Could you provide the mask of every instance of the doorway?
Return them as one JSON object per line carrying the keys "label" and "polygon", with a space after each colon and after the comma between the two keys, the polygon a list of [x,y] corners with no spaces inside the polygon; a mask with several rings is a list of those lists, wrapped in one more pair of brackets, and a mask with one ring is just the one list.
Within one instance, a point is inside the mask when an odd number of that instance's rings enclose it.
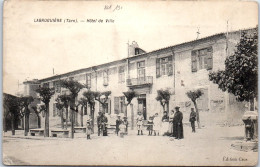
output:
{"label": "doorway", "polygon": [[138,111],[139,111],[143,114],[144,120],[147,120],[147,116],[146,103],[146,98],[140,98],[142,99],[138,99]]}

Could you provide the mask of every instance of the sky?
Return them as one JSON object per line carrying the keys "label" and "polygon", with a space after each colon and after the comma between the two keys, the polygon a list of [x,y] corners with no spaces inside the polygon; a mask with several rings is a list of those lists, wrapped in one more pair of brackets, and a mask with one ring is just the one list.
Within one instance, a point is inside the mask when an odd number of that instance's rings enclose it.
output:
{"label": "sky", "polygon": [[[14,94],[18,91],[18,83],[21,85],[24,80],[39,79],[52,76],[54,68],[54,74],[61,74],[75,70],[105,63],[127,57],[127,42],[136,41],[140,47],[146,51],[150,51],[196,39],[199,26],[200,38],[222,32],[230,31],[255,27],[258,23],[258,6],[257,2],[235,1],[151,1],[73,1],[53,1],[12,0],[4,2],[3,35],[3,92],[7,93]],[[61,23],[34,22],[38,19],[53,19],[56,18],[62,19]],[[104,23],[92,23],[82,22],[88,19],[102,19]],[[73,20],[77,19],[77,23],[63,21],[68,19]],[[105,19],[114,20],[114,22],[105,23]],[[104,9],[106,5],[108,9]]]}

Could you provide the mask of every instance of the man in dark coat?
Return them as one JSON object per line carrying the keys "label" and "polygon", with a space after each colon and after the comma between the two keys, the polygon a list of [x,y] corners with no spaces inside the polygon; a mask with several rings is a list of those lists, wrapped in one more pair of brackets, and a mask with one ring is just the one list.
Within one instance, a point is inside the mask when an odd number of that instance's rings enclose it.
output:
{"label": "man in dark coat", "polygon": [[184,138],[183,131],[183,126],[182,122],[183,116],[182,112],[179,111],[179,108],[181,108],[177,106],[175,107],[176,111],[174,115],[173,122],[173,135],[176,139],[180,139]]}
{"label": "man in dark coat", "polygon": [[98,134],[99,137],[100,135],[100,133],[102,129],[102,113],[101,112],[97,113],[99,114],[97,118]]}
{"label": "man in dark coat", "polygon": [[196,114],[194,110],[194,108],[191,108],[190,118],[189,121],[191,122],[192,132],[196,133],[195,132],[195,124],[196,118]]}

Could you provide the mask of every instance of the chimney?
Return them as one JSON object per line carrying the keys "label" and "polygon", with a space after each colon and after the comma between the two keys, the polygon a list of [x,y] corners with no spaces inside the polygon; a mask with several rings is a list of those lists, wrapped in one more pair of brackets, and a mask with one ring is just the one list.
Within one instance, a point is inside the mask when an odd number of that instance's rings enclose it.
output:
{"label": "chimney", "polygon": [[140,50],[138,45],[137,42],[133,41],[131,45],[130,43],[128,46],[128,57],[131,57],[139,54],[140,53],[139,49]]}

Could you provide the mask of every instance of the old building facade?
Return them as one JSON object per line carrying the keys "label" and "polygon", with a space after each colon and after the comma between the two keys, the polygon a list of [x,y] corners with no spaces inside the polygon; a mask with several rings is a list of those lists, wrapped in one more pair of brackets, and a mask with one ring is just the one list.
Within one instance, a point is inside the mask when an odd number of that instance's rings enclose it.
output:
{"label": "old building facade", "polygon": [[[131,126],[135,124],[135,120],[138,110],[142,112],[145,119],[157,113],[162,116],[163,109],[159,102],[155,99],[157,95],[157,90],[162,89],[168,89],[172,93],[169,105],[169,110],[173,109],[176,105],[180,106],[184,114],[184,122],[188,122],[188,118],[190,109],[193,105],[186,95],[186,92],[190,90],[201,89],[203,94],[198,100],[198,108],[201,114],[201,121],[204,125],[226,121],[233,122],[239,122],[244,111],[247,110],[247,103],[236,102],[234,95],[229,94],[221,91],[216,84],[209,81],[208,75],[210,71],[224,70],[224,66],[225,58],[233,53],[235,49],[235,45],[239,42],[241,31],[233,31],[235,32],[222,33],[180,44],[149,52],[144,52],[135,41],[129,47],[129,54],[127,58],[87,68],[74,71],[64,74],[52,76],[48,78],[41,79],[38,84],[51,87],[55,87],[55,94],[52,98],[50,104],[50,127],[58,127],[60,122],[59,112],[55,106],[55,100],[59,94],[63,94],[68,91],[60,87],[59,79],[73,79],[87,85],[88,89],[95,91],[112,91],[107,102],[107,108],[106,113],[112,125],[116,115],[122,113],[126,113]],[[126,100],[122,92],[132,89],[137,92],[139,96],[132,100],[132,104],[126,106]],[[99,103],[95,103],[95,115],[102,110]],[[87,89],[83,89],[79,94],[79,99]],[[252,33],[256,29],[248,29],[244,31]],[[84,112],[87,115],[90,109]]]}

